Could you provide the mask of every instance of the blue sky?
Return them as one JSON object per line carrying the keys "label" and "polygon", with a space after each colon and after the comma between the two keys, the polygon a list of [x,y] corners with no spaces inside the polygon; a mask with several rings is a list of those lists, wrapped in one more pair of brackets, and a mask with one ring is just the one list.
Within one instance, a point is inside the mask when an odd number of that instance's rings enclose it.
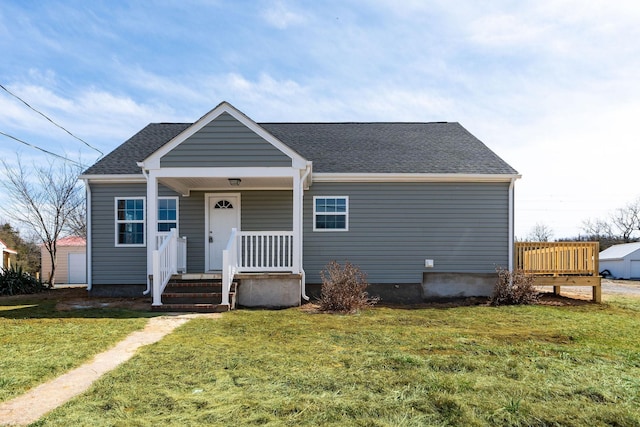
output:
{"label": "blue sky", "polygon": [[[637,169],[640,145],[636,137],[640,106],[640,3],[629,1],[429,1],[411,0],[347,1],[203,1],[7,1],[0,7],[0,83],[79,137],[107,153],[150,122],[193,122],[225,99],[256,121],[458,121],[524,175],[516,184],[516,235],[525,236],[537,222],[550,226],[556,238],[578,235],[583,220],[603,216],[640,196]],[[0,90],[0,131],[61,154],[92,164],[98,155]],[[46,161],[46,156],[0,135],[0,157],[11,160],[17,151],[25,160]]]}

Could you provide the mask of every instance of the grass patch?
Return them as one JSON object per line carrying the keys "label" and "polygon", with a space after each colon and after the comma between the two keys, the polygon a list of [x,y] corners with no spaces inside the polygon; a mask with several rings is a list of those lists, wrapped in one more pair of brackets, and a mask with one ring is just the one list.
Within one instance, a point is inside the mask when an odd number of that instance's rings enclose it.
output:
{"label": "grass patch", "polygon": [[89,419],[92,426],[201,425],[354,425],[358,426],[489,425],[638,426],[640,422],[640,300],[624,299],[603,304],[575,307],[525,306],[496,308],[483,306],[408,310],[379,307],[349,316],[307,313],[301,310],[263,311],[242,310],[225,314],[222,319],[195,319],[99,380],[89,391],[41,420],[36,425],[86,425]]}
{"label": "grass patch", "polygon": [[94,309],[58,311],[56,305],[62,292],[47,290],[46,295],[10,297],[0,297],[0,401],[4,401],[22,394],[31,388],[82,364],[96,354],[107,349],[133,331],[144,327],[147,321],[148,313],[125,310],[103,309]]}

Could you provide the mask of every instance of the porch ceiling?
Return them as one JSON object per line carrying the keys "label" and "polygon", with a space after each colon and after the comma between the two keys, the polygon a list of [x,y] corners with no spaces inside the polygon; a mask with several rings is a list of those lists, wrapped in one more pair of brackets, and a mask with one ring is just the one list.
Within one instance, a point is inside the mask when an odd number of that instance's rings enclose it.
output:
{"label": "porch ceiling", "polygon": [[[229,177],[201,177],[159,178],[158,181],[162,184],[186,196],[190,191],[203,190],[216,190],[235,191],[255,189],[293,189],[293,179],[290,177],[253,177],[231,176]],[[239,178],[241,181],[239,185],[230,185],[229,178]]]}

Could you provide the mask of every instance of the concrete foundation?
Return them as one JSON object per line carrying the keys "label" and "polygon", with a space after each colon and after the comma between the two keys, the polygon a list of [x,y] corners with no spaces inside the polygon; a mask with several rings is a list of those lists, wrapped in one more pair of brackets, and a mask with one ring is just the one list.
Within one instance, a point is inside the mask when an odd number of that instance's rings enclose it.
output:
{"label": "concrete foundation", "polygon": [[369,284],[367,291],[371,297],[378,297],[381,303],[408,304],[417,304],[423,302],[422,288],[421,284],[417,283],[415,284]]}
{"label": "concrete foundation", "polygon": [[[488,297],[492,295],[497,278],[496,273],[424,273],[423,283],[385,284],[369,284],[367,291],[371,297],[378,296],[381,303],[408,304],[417,304],[427,301],[473,297]],[[321,291],[321,284],[306,284],[307,295],[314,299],[319,299]]]}
{"label": "concrete foundation", "polygon": [[260,274],[256,275],[238,275],[235,277],[241,281],[237,292],[237,305],[247,307],[284,308],[298,306],[301,304],[301,277],[298,275],[284,274]]}
{"label": "concrete foundation", "polygon": [[89,297],[142,297],[143,293],[146,289],[146,285],[96,285],[94,284],[89,292]]}
{"label": "concrete foundation", "polygon": [[[367,293],[372,297],[378,297],[381,303],[408,304],[417,304],[423,302],[422,287],[421,283],[412,284],[370,284],[367,288]],[[312,300],[319,299],[321,292],[321,285],[317,284],[306,284],[306,293]]]}
{"label": "concrete foundation", "polygon": [[429,300],[468,297],[488,297],[492,295],[497,279],[497,273],[432,273],[424,273],[422,287],[424,299]]}

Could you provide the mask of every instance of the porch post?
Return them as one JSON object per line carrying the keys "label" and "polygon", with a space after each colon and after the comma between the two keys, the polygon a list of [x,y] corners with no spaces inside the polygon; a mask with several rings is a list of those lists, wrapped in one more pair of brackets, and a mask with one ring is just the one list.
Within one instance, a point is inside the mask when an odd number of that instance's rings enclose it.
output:
{"label": "porch post", "polygon": [[146,212],[146,230],[147,262],[147,281],[150,285],[150,281],[149,277],[153,274],[153,253],[156,249],[156,226],[157,206],[158,184],[156,172],[150,170],[147,181]]}
{"label": "porch post", "polygon": [[302,231],[301,227],[302,203],[302,184],[299,170],[294,169],[293,178],[293,222],[292,226],[293,232],[293,273],[301,274],[302,269],[301,251],[302,245]]}

